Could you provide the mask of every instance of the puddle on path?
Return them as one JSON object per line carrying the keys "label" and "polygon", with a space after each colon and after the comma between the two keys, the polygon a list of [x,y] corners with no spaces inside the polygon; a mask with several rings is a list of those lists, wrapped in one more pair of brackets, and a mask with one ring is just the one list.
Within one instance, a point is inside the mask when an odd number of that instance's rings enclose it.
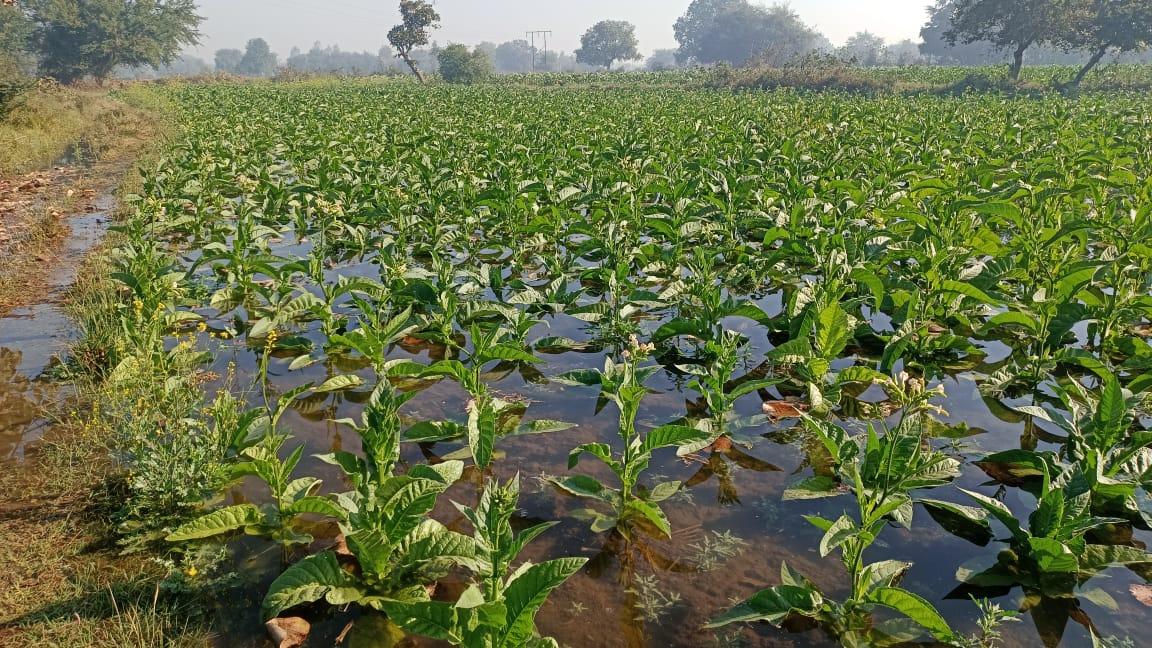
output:
{"label": "puddle on path", "polygon": [[0,320],[0,462],[22,460],[28,446],[41,438],[49,423],[44,414],[51,406],[69,395],[67,390],[50,380],[45,373],[73,338],[73,328],[64,310],[64,296],[76,278],[80,265],[86,254],[98,244],[106,230],[116,203],[112,194],[105,194],[94,202],[94,211],[69,217],[70,234],[57,254],[58,264],[52,269],[41,301],[16,309]]}

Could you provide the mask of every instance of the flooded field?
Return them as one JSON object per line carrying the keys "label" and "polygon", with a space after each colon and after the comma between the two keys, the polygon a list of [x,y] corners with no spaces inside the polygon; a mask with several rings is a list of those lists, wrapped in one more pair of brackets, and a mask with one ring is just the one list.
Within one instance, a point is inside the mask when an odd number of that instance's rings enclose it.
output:
{"label": "flooded field", "polygon": [[[567,646],[1141,645],[1151,638],[1145,618],[1151,443],[1146,406],[1152,223],[1152,106],[1145,97],[1111,95],[1066,99],[726,95],[695,91],[458,89],[346,84],[337,86],[211,86],[177,89],[185,133],[147,175],[116,254],[117,314],[136,345],[113,354],[109,376],[126,381],[144,365],[191,372],[209,404],[124,453],[144,471],[172,438],[199,459],[210,445],[231,478],[198,520],[166,522],[156,532],[191,552],[228,539],[226,564],[243,582],[217,603],[231,630],[222,645],[263,645],[267,617],[302,617],[312,625],[308,645],[438,645],[503,622],[517,595],[515,567],[525,560],[581,559],[539,595],[535,629]],[[482,507],[518,474],[511,529],[556,521],[497,577],[464,507]],[[406,532],[438,537],[443,552],[406,564],[421,541]],[[252,414],[225,416],[210,396],[223,390]],[[428,488],[398,510],[394,488]],[[994,604],[1019,616],[997,624]],[[22,443],[2,438],[8,456]]]}

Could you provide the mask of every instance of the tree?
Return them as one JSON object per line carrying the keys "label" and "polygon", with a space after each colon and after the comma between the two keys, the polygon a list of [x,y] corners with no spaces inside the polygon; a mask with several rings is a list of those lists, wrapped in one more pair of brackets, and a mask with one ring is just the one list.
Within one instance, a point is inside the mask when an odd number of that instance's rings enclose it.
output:
{"label": "tree", "polygon": [[198,43],[198,27],[202,19],[197,15],[194,0],[32,0],[26,4],[29,15],[35,26],[35,43],[42,72],[65,84],[90,76],[102,82],[119,66],[136,67],[146,65],[157,67],[173,62],[183,47]]}
{"label": "tree", "polygon": [[677,52],[677,59],[683,64],[698,59],[704,42],[713,37],[715,20],[723,13],[750,6],[746,0],[693,0],[685,14],[678,19],[674,26],[675,37],[680,46]]}
{"label": "tree", "polygon": [[1089,72],[1111,51],[1123,53],[1147,49],[1152,42],[1152,0],[1073,0],[1067,15],[1071,25],[1057,37],[1058,43],[1069,49],[1089,51],[1090,57],[1068,86],[1077,89]]}
{"label": "tree", "polygon": [[247,76],[269,77],[275,74],[277,66],[277,55],[271,51],[267,42],[261,38],[255,38],[248,41],[245,52],[237,67],[237,73]]}
{"label": "tree", "polygon": [[769,63],[784,61],[815,50],[820,42],[820,36],[805,25],[795,13],[785,6],[779,5],[767,9],[742,2],[717,15],[701,34],[697,34],[691,59],[702,64],[726,63],[739,66],[752,64],[756,62]]}
{"label": "tree", "polygon": [[197,57],[186,55],[181,55],[172,63],[155,68],[147,66],[132,68],[118,68],[114,76],[119,79],[144,80],[167,78],[189,78],[209,74],[213,71],[213,67],[205,61]]}
{"label": "tree", "polygon": [[214,62],[216,71],[231,74],[235,74],[239,73],[239,67],[245,53],[238,49],[220,49],[215,52]]}
{"label": "tree", "polygon": [[312,74],[337,74],[359,76],[383,73],[392,62],[390,49],[382,53],[362,52],[343,52],[338,45],[324,46],[317,41],[309,51],[305,52],[295,47],[284,65],[289,69]]}
{"label": "tree", "polygon": [[638,43],[635,33],[635,25],[625,21],[605,20],[594,25],[585,32],[581,39],[581,47],[576,52],[576,61],[590,65],[605,67],[610,70],[616,61],[636,60],[642,58],[638,50]]}
{"label": "tree", "polygon": [[33,24],[21,8],[14,4],[0,4],[0,57],[15,59],[26,59],[29,52],[33,30]]}
{"label": "tree", "polygon": [[955,11],[954,0],[937,0],[936,4],[929,8],[929,20],[920,30],[921,43],[919,47],[921,54],[938,64],[957,65],[979,65],[989,63],[996,55],[996,48],[988,41],[976,41],[965,43],[954,41],[950,42],[946,36],[952,29],[952,17]]}
{"label": "tree", "polygon": [[533,71],[533,61],[536,51],[527,40],[520,39],[499,44],[493,52],[492,57],[496,70],[501,73],[523,73]]}
{"label": "tree", "polygon": [[1060,0],[956,0],[952,4],[950,27],[944,35],[945,40],[950,44],[986,41],[998,50],[1011,50],[1012,62],[1009,69],[1009,78],[1014,81],[1019,80],[1025,53],[1030,47],[1050,42],[1059,34],[1058,24],[1063,15]]}
{"label": "tree", "polygon": [[884,60],[886,44],[883,38],[866,31],[861,31],[849,38],[841,49],[841,53],[847,58],[853,59],[858,65],[871,67],[883,64]]}
{"label": "tree", "polygon": [[34,60],[29,51],[32,28],[32,24],[21,9],[12,5],[0,4],[0,117],[4,116],[13,105],[16,99],[32,86],[33,80],[30,75],[34,65]]}
{"label": "tree", "polygon": [[397,50],[397,56],[403,60],[422,84],[425,80],[412,55],[413,49],[429,44],[429,30],[438,28],[441,17],[427,0],[401,0],[400,7],[402,22],[391,29],[387,36],[389,43]]}
{"label": "tree", "polygon": [[646,69],[653,71],[658,71],[671,70],[678,67],[678,61],[676,56],[677,50],[673,49],[658,49],[646,60],[645,65]]}
{"label": "tree", "polygon": [[899,66],[907,66],[921,64],[925,62],[920,52],[920,46],[910,39],[904,39],[885,48],[883,57],[887,63]]}
{"label": "tree", "polygon": [[22,9],[14,4],[0,4],[0,78],[9,74],[19,74],[27,71],[32,61],[30,54],[31,40],[34,26]]}
{"label": "tree", "polygon": [[486,52],[478,47],[470,52],[466,46],[461,44],[450,44],[439,52],[438,57],[440,75],[447,82],[457,84],[469,84],[476,83],[491,75],[492,71],[492,64]]}

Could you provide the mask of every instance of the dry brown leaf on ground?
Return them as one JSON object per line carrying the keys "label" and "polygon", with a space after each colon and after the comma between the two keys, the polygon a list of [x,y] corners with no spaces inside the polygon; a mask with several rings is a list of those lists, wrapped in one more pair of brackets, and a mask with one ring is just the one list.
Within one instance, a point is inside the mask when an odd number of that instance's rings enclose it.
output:
{"label": "dry brown leaf on ground", "polygon": [[266,629],[269,636],[278,648],[300,648],[304,643],[310,631],[310,624],[301,617],[278,617],[266,622]]}

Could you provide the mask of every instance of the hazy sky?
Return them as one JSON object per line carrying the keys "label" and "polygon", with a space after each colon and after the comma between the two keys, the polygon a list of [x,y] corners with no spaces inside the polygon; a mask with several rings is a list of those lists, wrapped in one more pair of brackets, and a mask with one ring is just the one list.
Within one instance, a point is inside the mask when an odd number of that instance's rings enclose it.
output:
{"label": "hazy sky", "polygon": [[[376,50],[385,43],[387,30],[398,21],[398,2],[391,0],[199,0],[200,14],[206,18],[201,27],[202,43],[191,52],[209,60],[215,50],[226,47],[242,48],[248,38],[263,37],[283,56],[295,45],[307,50],[314,41],[340,45],[343,50]],[[672,25],[688,6],[691,0],[437,0],[436,5],[442,16],[442,28],[434,33],[434,39],[443,44],[450,42],[473,44],[483,41],[501,42],[524,37],[525,30],[549,29],[554,32],[549,41],[549,48],[570,51],[579,46],[579,37],[589,26],[601,19],[622,19],[635,23],[642,52],[675,47]],[[919,28],[925,21],[927,0],[795,0],[789,4],[806,21],[838,45],[855,32],[865,29],[893,41],[909,38],[918,39]]]}

